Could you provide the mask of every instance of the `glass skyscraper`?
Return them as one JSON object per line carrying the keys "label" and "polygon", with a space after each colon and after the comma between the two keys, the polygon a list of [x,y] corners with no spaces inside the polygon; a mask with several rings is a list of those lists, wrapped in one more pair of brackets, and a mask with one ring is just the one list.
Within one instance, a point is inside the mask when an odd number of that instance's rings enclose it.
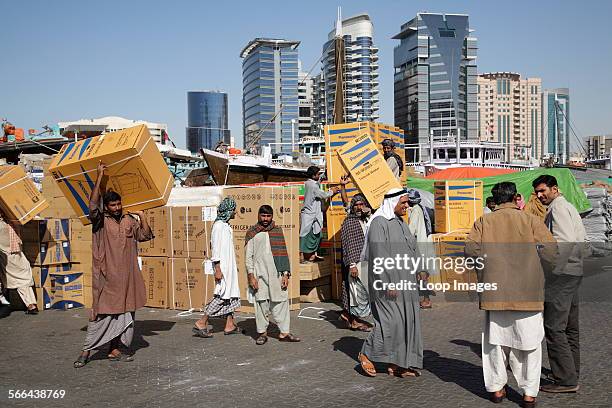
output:
{"label": "glass skyscraper", "polygon": [[542,143],[546,150],[546,155],[555,157],[561,164],[566,164],[569,159],[571,146],[569,133],[570,129],[570,97],[568,88],[558,88],[556,89],[545,90],[542,94],[542,125],[545,131]]}
{"label": "glass skyscraper", "polygon": [[296,146],[299,138],[297,126],[298,116],[298,50],[299,42],[277,39],[256,38],[248,43],[241,53],[243,74],[243,119],[244,143],[245,149],[259,152],[263,146],[270,145],[274,153],[291,153],[292,131],[292,119],[297,123],[294,138]]}
{"label": "glass skyscraper", "polygon": [[187,92],[188,118],[188,125],[186,129],[187,147],[192,153],[198,153],[200,148],[214,149],[220,139],[229,145],[230,141],[230,131],[228,128],[228,99],[226,93],[214,91],[191,91]]}
{"label": "glass skyscraper", "polygon": [[[471,34],[467,15],[419,13],[416,17],[401,26],[401,32],[392,38],[401,40],[394,50],[394,107],[395,125],[405,130],[407,144],[414,146],[429,144],[430,130],[436,139],[448,138],[460,131],[461,140],[478,141],[477,72],[476,61],[477,41]],[[427,148],[408,150],[406,158],[410,161],[429,161],[429,152]],[[420,150],[424,157],[418,157]]]}
{"label": "glass skyscraper", "polygon": [[338,28],[328,33],[328,40],[323,46],[322,69],[321,74],[313,81],[323,87],[319,93],[315,90],[314,105],[314,120],[316,124],[314,133],[319,133],[317,129],[326,124],[332,124],[336,86],[335,41],[335,35],[341,35],[344,40],[345,50],[344,79],[344,121],[348,123],[359,121],[376,121],[379,117],[379,109],[378,48],[373,45],[373,25],[368,14],[362,14],[337,22]]}

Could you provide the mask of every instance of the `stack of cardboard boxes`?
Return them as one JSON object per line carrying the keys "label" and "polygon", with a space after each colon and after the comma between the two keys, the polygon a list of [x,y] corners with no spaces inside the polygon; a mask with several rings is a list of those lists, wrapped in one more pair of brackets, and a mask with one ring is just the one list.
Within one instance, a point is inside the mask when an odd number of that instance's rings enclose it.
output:
{"label": "stack of cardboard boxes", "polygon": [[23,243],[23,252],[31,263],[39,310],[43,310],[51,308],[58,308],[63,309],[83,306],[83,281],[82,272],[72,271],[71,258],[70,228],[71,224],[69,219],[47,219],[43,220],[32,220],[22,227],[21,235]]}
{"label": "stack of cardboard boxes", "polygon": [[[212,266],[209,261],[211,248],[210,243],[212,228],[216,215],[217,206],[168,206],[146,211],[145,213],[155,236],[154,240],[139,244],[139,252],[148,298],[147,306],[180,310],[200,309],[213,297],[214,283]],[[254,312],[253,306],[245,300],[248,286],[244,260],[245,250],[245,236],[248,229],[257,222],[257,213],[260,206],[264,204],[271,205],[274,211],[274,220],[284,231],[293,273],[288,290],[292,310],[299,310],[300,294],[299,261],[299,187],[288,185],[257,185],[259,186],[229,187],[223,188],[216,201],[220,202],[224,197],[233,197],[237,204],[236,217],[230,222],[233,232],[234,246],[238,267],[239,286],[241,291],[242,306],[240,310],[244,312]],[[219,190],[211,187],[209,194],[218,194]]]}
{"label": "stack of cardboard boxes", "polygon": [[[464,254],[465,240],[475,220],[483,215],[483,182],[478,180],[448,180],[446,181],[435,181],[434,186],[434,192],[435,234],[432,235],[437,257],[442,259],[442,264],[451,265],[450,262],[443,262],[451,258],[462,258]],[[453,281],[468,283],[477,282],[476,271],[464,271],[458,272],[454,267],[442,267],[439,274],[429,279],[433,282],[449,282],[454,289]]]}
{"label": "stack of cardboard boxes", "polygon": [[[393,126],[370,122],[357,122],[355,123],[325,126],[325,133],[327,173],[328,183],[331,185],[339,183],[342,176],[349,173],[345,164],[340,158],[339,153],[355,147],[361,143],[359,147],[364,153],[367,149],[373,155],[372,147],[382,154],[382,140],[391,139],[395,142],[397,152],[402,158],[404,149],[404,133],[402,129]],[[326,223],[328,235],[328,240],[332,243],[331,254],[332,271],[331,276],[331,293],[333,299],[339,299],[341,295],[342,275],[341,270],[342,248],[340,236],[340,228],[346,216],[346,211],[343,205],[340,195],[336,195],[332,200],[326,212]],[[350,182],[346,187],[347,194],[349,199],[361,190],[368,199],[373,199],[378,202],[381,196],[390,188],[406,185],[406,170],[402,172],[399,183],[395,183],[394,179],[389,177],[388,169],[381,166],[371,166],[367,169],[368,174],[374,167],[376,171],[385,171],[385,175],[375,174],[370,174],[366,177],[361,177],[356,173],[360,169],[349,167],[356,172],[352,179],[359,184],[363,181],[370,184],[358,186]],[[369,165],[374,163],[359,162],[363,155],[351,162],[362,165]],[[375,190],[378,192],[375,198],[367,195]],[[368,146],[363,145],[364,141],[369,142]],[[347,155],[347,161],[351,157],[356,155]],[[372,157],[378,159],[377,154]]]}

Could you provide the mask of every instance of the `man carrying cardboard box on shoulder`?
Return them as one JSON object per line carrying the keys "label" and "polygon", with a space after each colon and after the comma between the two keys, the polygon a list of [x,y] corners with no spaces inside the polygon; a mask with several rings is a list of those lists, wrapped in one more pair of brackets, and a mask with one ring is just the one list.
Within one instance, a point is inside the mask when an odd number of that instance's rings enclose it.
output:
{"label": "man carrying cardboard box on shoulder", "polygon": [[[0,290],[4,286],[8,289],[16,289],[23,302],[27,306],[26,314],[37,314],[38,310],[35,296],[32,287],[34,284],[31,267],[28,260],[22,251],[22,243],[19,233],[20,226],[18,222],[7,221],[9,218],[0,212],[0,280],[5,283],[0,284]],[[8,303],[0,291],[0,302],[6,305]]]}
{"label": "man carrying cardboard box on shoulder", "polygon": [[91,221],[93,234],[92,251],[93,277],[92,281],[93,297],[93,305],[90,314],[85,343],[81,353],[74,363],[76,369],[88,364],[90,351],[110,342],[109,361],[132,361],[134,356],[120,352],[121,344],[129,349],[133,336],[135,311],[146,304],[146,290],[138,263],[137,242],[152,240],[153,234],[142,211],[135,212],[139,219],[123,212],[120,194],[113,191],[106,191],[102,197],[100,190],[106,166],[100,162],[97,169],[97,179],[90,198],[88,217]]}

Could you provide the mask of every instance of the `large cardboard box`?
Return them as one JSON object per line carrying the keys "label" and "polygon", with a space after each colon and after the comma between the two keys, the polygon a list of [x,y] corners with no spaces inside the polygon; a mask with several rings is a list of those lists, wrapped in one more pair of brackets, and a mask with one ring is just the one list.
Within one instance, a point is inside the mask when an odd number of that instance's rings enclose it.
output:
{"label": "large cardboard box", "polygon": [[45,195],[46,200],[50,205],[38,215],[43,218],[57,218],[61,219],[68,218],[75,218],[77,217],[75,213],[67,199],[63,196],[52,196],[52,197]]}
{"label": "large cardboard box", "polygon": [[91,243],[93,239],[92,232],[92,228],[91,224],[87,225],[83,225],[79,220],[75,219],[70,219],[70,240],[73,244],[78,241],[79,242],[86,242]]}
{"label": "large cardboard box", "polygon": [[141,265],[141,269],[147,294],[147,301],[145,305],[148,307],[162,308],[164,309],[169,307],[168,295],[169,291],[168,264],[168,258],[164,257],[140,257]]}
{"label": "large cardboard box", "polygon": [[460,230],[471,229],[474,221],[483,215],[483,182],[479,180],[447,180],[434,182],[434,202],[435,224],[435,232],[440,233],[446,233]]}
{"label": "large cardboard box", "polygon": [[300,290],[300,301],[303,302],[314,303],[327,301],[331,301],[331,280],[329,276],[312,281],[302,282]]}
{"label": "large cardboard box", "polygon": [[52,274],[62,274],[69,273],[72,267],[71,264],[61,264],[57,265],[37,266],[32,266],[32,273],[36,289],[46,287],[50,289],[53,285],[52,280]]}
{"label": "large cardboard box", "polygon": [[187,310],[192,309],[199,310],[212,299],[214,288],[214,279],[213,275],[206,275],[204,269],[204,259],[186,258],[168,258],[169,272],[169,280],[171,283],[169,293],[169,301],[171,309],[182,310]]}
{"label": "large cardboard box", "polygon": [[49,206],[49,204],[38,190],[32,181],[26,175],[22,167],[17,166],[4,165],[0,167],[0,208],[7,218],[12,221],[16,221],[23,225],[32,219]]}
{"label": "large cardboard box", "polygon": [[394,176],[373,140],[367,133],[346,143],[342,148],[338,150],[338,154],[346,170],[350,175],[353,182],[365,196],[369,203],[374,208],[378,208],[382,203],[385,194],[392,188],[401,188],[401,184]]}
{"label": "large cardboard box", "polygon": [[458,262],[458,259],[464,259],[465,242],[469,231],[463,230],[450,233],[440,233],[432,234],[432,240],[434,244],[437,257],[441,265],[439,277],[433,276],[430,279],[431,282],[436,282],[449,283],[451,292],[455,289],[454,282],[467,283],[473,283],[477,282],[477,277],[475,269],[470,271],[461,266],[464,262]]}
{"label": "large cardboard box", "polygon": [[323,277],[331,276],[332,264],[329,257],[320,262],[305,263],[299,264],[299,279],[302,281],[313,281]]}
{"label": "large cardboard box", "polygon": [[40,311],[45,310],[51,309],[54,298],[53,297],[53,292],[51,287],[39,287],[35,288],[35,293],[37,301],[37,306]]}
{"label": "large cardboard box", "polygon": [[138,243],[138,251],[140,256],[147,256],[154,257],[163,256],[168,257],[172,256],[171,245],[170,238],[172,234],[170,221],[171,209],[170,207],[158,207],[158,208],[146,210],[145,215],[147,221],[153,233],[154,237],[152,240]]}
{"label": "large cardboard box", "polygon": [[170,207],[170,226],[171,236],[169,237],[170,249],[170,255],[173,257],[181,257],[206,258],[210,257],[210,239],[214,218],[216,218],[216,207],[186,206],[180,207]]}
{"label": "large cardboard box", "polygon": [[21,236],[23,241],[42,242],[69,241],[71,239],[70,228],[70,219],[45,219],[43,220],[31,220],[22,227]]}
{"label": "large cardboard box", "polygon": [[49,242],[45,243],[37,242],[23,242],[23,251],[26,256],[32,265],[48,265],[69,263],[71,258],[70,242],[66,241],[59,242]]}
{"label": "large cardboard box", "polygon": [[70,258],[71,262],[76,263],[92,263],[92,241],[87,241],[75,240],[70,242]]}
{"label": "large cardboard box", "polygon": [[174,180],[146,126],[138,126],[75,142],[64,145],[50,165],[49,170],[65,196],[69,201],[81,222],[88,224],[88,201],[97,176],[97,166],[101,160],[108,168],[104,182],[105,191],[113,190],[121,195],[123,208],[128,211],[143,210],[165,205],[170,194]]}
{"label": "large cardboard box", "polygon": [[83,278],[81,273],[70,272],[63,274],[53,274],[52,276],[54,284],[53,291],[53,297],[52,308],[65,310],[75,308],[79,308],[84,307],[84,299],[83,290],[84,292]]}

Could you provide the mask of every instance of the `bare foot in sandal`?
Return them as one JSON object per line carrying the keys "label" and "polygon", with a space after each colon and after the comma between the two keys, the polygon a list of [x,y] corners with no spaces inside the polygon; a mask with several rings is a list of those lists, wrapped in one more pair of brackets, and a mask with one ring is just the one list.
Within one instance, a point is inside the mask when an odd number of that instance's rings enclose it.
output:
{"label": "bare foot in sandal", "polygon": [[410,368],[403,368],[398,366],[394,364],[389,364],[389,366],[387,370],[388,374],[402,378],[411,377],[418,377],[422,374],[418,371]]}
{"label": "bare foot in sandal", "polygon": [[364,354],[360,353],[359,353],[358,357],[358,361],[360,362],[361,367],[366,374],[371,377],[375,377],[377,373],[375,368],[373,364]]}

